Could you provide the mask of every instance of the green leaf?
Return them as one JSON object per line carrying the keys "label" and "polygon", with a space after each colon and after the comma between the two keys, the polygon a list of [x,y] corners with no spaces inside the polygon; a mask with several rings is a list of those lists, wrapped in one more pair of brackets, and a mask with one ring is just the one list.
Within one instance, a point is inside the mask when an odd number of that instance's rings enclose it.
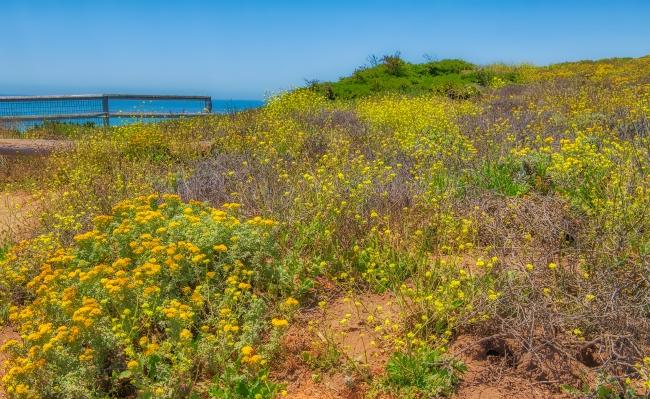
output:
{"label": "green leaf", "polygon": [[611,387],[601,386],[598,391],[598,396],[604,398],[609,396],[612,392],[613,391]]}
{"label": "green leaf", "polygon": [[458,299],[454,301],[451,304],[452,307],[455,308],[463,304],[464,301],[462,299]]}
{"label": "green leaf", "polygon": [[149,378],[154,379],[157,373],[157,366],[156,368],[157,363],[161,361],[161,357],[155,354],[151,356],[150,355],[148,365],[149,363]]}
{"label": "green leaf", "polygon": [[313,289],[314,285],[314,283],[312,279],[307,279],[303,281],[301,289],[305,291]]}
{"label": "green leaf", "polygon": [[313,356],[308,352],[307,351],[303,351],[301,354],[302,360],[308,363],[313,362],[314,360]]}
{"label": "green leaf", "polygon": [[266,376],[269,370],[268,366],[267,368],[261,369],[258,373],[258,377],[261,378]]}
{"label": "green leaf", "polygon": [[264,386],[262,385],[255,385],[249,392],[249,396],[253,397],[261,392],[264,388]]}
{"label": "green leaf", "polygon": [[572,394],[580,394],[580,391],[574,387],[570,386],[571,385],[562,384],[560,387],[564,392]]}
{"label": "green leaf", "polygon": [[456,361],[452,362],[452,364],[455,369],[461,373],[465,373],[469,370],[468,369],[465,363],[460,361]]}
{"label": "green leaf", "polygon": [[132,376],[132,372],[130,370],[126,370],[124,371],[118,375],[118,378],[128,378]]}
{"label": "green leaf", "polygon": [[249,396],[249,390],[245,382],[243,381],[238,381],[236,385],[235,391],[240,395],[245,397]]}

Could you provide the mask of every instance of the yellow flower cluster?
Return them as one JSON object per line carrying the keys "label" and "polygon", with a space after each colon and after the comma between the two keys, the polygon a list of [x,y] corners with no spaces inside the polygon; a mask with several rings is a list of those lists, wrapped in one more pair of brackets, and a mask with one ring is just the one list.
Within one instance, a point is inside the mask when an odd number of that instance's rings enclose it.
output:
{"label": "yellow flower cluster", "polygon": [[[78,389],[93,389],[93,382],[100,378],[110,378],[96,362],[110,361],[117,362],[113,368],[127,370],[132,374],[144,372],[140,365],[149,364],[151,357],[166,358],[172,364],[179,363],[169,372],[177,377],[190,371],[189,365],[197,361],[197,351],[229,351],[250,327],[243,320],[252,320],[248,313],[263,310],[263,303],[252,292],[258,265],[247,263],[241,253],[264,253],[272,250],[273,242],[265,238],[276,223],[257,218],[243,224],[230,212],[237,207],[230,204],[221,211],[200,203],[182,204],[177,196],[167,195],[162,198],[153,195],[122,202],[114,207],[113,215],[94,217],[94,229],[74,237],[75,247],[63,248],[50,236],[39,237],[13,248],[6,260],[0,263],[0,279],[5,300],[16,303],[9,309],[9,319],[17,325],[23,342],[9,341],[2,349],[11,353],[3,383],[9,392],[23,392],[25,397],[36,397],[51,391],[58,382],[84,370],[88,382],[80,381]],[[22,304],[20,291],[8,289],[16,284],[22,286],[31,299]],[[260,356],[250,354],[241,361],[253,365],[260,362]],[[233,237],[239,237],[236,245],[224,246]],[[278,326],[288,325],[286,319],[272,323]],[[260,339],[250,333],[246,339]]]}
{"label": "yellow flower cluster", "polygon": [[272,325],[277,328],[279,328],[284,327],[288,325],[288,321],[284,319],[280,319],[274,318],[272,320]]}

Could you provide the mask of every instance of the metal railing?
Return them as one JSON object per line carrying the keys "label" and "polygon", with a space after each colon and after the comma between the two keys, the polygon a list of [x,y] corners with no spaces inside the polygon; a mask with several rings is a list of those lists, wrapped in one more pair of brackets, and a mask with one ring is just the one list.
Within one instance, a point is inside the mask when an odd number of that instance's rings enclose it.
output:
{"label": "metal railing", "polygon": [[[169,118],[203,116],[212,113],[212,101],[210,96],[145,95],[103,94],[85,95],[29,96],[0,96],[0,123],[23,123],[45,121],[77,120],[96,121],[101,120],[104,126],[110,126],[110,118]],[[111,100],[167,101],[202,101],[204,106],[197,112],[162,112],[139,110],[124,112],[111,110]]]}

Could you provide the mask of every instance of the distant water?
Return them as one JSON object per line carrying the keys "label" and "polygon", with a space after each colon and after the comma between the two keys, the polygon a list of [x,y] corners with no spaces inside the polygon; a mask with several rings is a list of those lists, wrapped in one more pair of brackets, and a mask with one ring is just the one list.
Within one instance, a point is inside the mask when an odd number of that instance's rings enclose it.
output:
{"label": "distant water", "polygon": [[[201,100],[119,100],[109,99],[109,111],[113,113],[122,113],[124,117],[111,117],[110,122],[111,126],[127,124],[134,122],[152,122],[162,118],[144,118],[140,116],[133,118],[134,114],[153,112],[158,113],[191,114],[206,113],[205,102]],[[24,102],[0,102],[0,116],[59,115],[93,113],[102,112],[101,100],[80,100],[70,101],[46,101]],[[261,107],[264,102],[257,100],[212,100],[212,113],[226,113]],[[103,124],[102,118],[88,118],[86,119],[66,119],[61,121],[71,123],[82,123],[91,122],[97,124]],[[19,122],[19,129],[22,130],[43,122],[41,121]]]}
{"label": "distant water", "polygon": [[[204,112],[204,102],[195,100],[156,100],[148,101],[126,100],[109,100],[109,112],[117,112],[121,111],[125,113],[132,112],[156,112],[195,113]],[[262,106],[262,101],[252,100],[212,100],[212,113],[219,113],[228,112],[258,107]]]}
{"label": "distant water", "polygon": [[[162,113],[177,113],[190,114],[205,113],[204,102],[195,100],[153,100],[149,101],[125,100],[111,100],[109,103],[109,112],[120,112],[126,117],[120,118],[111,118],[111,126],[120,125],[133,122],[133,118],[129,118],[129,113],[151,112]],[[212,113],[226,113],[261,107],[264,102],[257,100],[212,100]],[[157,121],[159,118],[143,118],[137,117],[136,121]]]}

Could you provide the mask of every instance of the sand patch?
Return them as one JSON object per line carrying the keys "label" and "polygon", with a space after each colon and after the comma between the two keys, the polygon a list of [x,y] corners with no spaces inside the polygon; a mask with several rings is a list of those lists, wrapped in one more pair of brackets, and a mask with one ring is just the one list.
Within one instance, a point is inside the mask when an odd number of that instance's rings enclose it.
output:
{"label": "sand patch", "polygon": [[493,399],[522,398],[526,399],[547,398],[557,399],[564,398],[570,398],[571,396],[560,391],[559,387],[560,383],[573,379],[572,375],[554,376],[558,380],[549,380],[536,373],[537,379],[531,375],[530,362],[525,359],[517,357],[517,352],[514,347],[515,343],[506,337],[496,336],[492,339],[488,339],[470,335],[460,335],[450,347],[449,353],[454,354],[462,352],[457,358],[467,364],[468,372],[462,376],[462,380],[458,388],[458,398],[475,399]]}
{"label": "sand patch", "polygon": [[272,370],[273,379],[287,382],[287,397],[295,399],[313,398],[353,399],[367,397],[370,379],[378,377],[382,374],[391,351],[388,344],[382,340],[382,332],[374,330],[377,323],[368,321],[368,316],[383,320],[393,316],[394,297],[388,293],[382,294],[365,293],[361,296],[353,295],[347,296],[335,289],[328,290],[324,305],[320,306],[316,303],[301,309],[296,321],[282,341],[282,369]]}
{"label": "sand patch", "polygon": [[36,226],[35,218],[33,212],[36,207],[36,202],[32,195],[22,192],[0,192],[0,244],[7,242],[16,242],[23,239],[26,239]]}

